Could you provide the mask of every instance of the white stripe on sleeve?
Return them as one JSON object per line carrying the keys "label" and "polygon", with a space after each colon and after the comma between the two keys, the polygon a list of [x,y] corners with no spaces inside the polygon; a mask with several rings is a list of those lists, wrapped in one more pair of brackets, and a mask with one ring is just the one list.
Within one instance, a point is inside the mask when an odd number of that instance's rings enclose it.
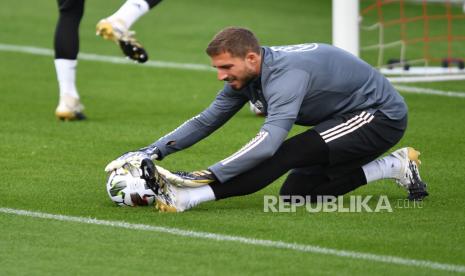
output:
{"label": "white stripe on sleeve", "polygon": [[251,141],[244,146],[238,151],[229,157],[221,161],[221,165],[225,165],[235,160],[248,152],[254,148],[262,142],[269,134],[268,132],[264,131],[260,131]]}

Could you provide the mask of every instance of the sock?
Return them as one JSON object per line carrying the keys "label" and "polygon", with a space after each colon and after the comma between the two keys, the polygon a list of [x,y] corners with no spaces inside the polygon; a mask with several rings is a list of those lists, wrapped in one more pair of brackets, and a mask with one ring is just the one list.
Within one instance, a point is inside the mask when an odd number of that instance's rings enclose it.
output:
{"label": "sock", "polygon": [[108,18],[110,20],[123,20],[126,25],[125,27],[128,29],[143,15],[148,11],[149,11],[149,7],[148,3],[144,0],[127,0],[117,11]]}
{"label": "sock", "polygon": [[59,86],[60,97],[62,97],[66,94],[74,98],[79,99],[79,96],[76,85],[76,74],[77,60],[63,59],[55,59],[54,64],[55,62],[55,67],[57,75]]}
{"label": "sock", "polygon": [[400,175],[401,167],[401,161],[397,158],[390,155],[385,157],[371,162],[363,166],[362,166],[367,182],[367,183],[378,180],[382,179],[391,178],[396,178]]}
{"label": "sock", "polygon": [[199,187],[191,188],[189,187],[178,189],[179,194],[178,195],[180,200],[180,204],[185,210],[190,209],[203,202],[211,201],[215,200],[215,196],[213,190],[209,185]]}

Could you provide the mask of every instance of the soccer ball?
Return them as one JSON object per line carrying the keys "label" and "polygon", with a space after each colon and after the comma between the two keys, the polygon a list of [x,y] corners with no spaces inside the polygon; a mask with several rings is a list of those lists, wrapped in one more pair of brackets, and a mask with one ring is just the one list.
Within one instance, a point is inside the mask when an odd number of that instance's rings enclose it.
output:
{"label": "soccer ball", "polygon": [[145,206],[154,204],[155,194],[148,186],[146,182],[142,177],[142,169],[140,168],[140,164],[135,164],[127,163],[120,168],[111,172],[108,178],[106,186],[108,194],[111,200],[120,206]]}

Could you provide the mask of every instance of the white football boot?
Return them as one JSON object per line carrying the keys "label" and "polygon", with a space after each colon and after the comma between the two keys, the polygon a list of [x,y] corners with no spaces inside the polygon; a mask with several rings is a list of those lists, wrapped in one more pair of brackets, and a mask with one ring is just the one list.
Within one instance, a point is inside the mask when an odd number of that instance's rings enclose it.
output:
{"label": "white football boot", "polygon": [[156,166],[158,172],[172,184],[178,187],[198,187],[210,184],[218,180],[215,177],[211,171],[207,170],[197,171],[191,172],[181,171],[171,172],[159,166]]}
{"label": "white football boot", "polygon": [[102,37],[107,40],[111,40],[117,43],[120,47],[124,54],[129,58],[137,62],[142,63],[146,62],[148,59],[148,54],[140,43],[136,40],[134,31],[128,30],[127,26],[123,20],[111,20],[106,18],[101,20],[100,20],[96,26],[96,34]]}
{"label": "white football boot", "polygon": [[421,179],[419,172],[419,167],[421,163],[419,159],[420,152],[411,147],[406,147],[395,151],[390,155],[396,158],[401,161],[401,168],[399,174],[395,178],[397,183],[408,191],[408,200],[421,200],[429,194],[426,189],[427,185]]}
{"label": "white football boot", "polygon": [[55,114],[58,119],[66,121],[77,120],[82,120],[86,119],[85,115],[83,113],[84,107],[81,103],[79,99],[80,98],[75,98],[68,95],[65,95],[60,97],[59,103],[55,111]]}
{"label": "white football boot", "polygon": [[184,188],[175,186],[174,184],[158,171],[162,167],[156,166],[156,168],[154,171],[154,176],[156,185],[155,192],[155,207],[158,211],[163,212],[182,212],[188,209],[187,200],[182,198],[180,190]]}

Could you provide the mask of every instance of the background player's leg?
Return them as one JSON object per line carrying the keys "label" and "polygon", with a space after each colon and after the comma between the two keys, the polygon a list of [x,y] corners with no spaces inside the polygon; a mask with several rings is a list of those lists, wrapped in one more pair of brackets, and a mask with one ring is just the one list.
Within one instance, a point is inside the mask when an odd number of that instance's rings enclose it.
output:
{"label": "background player's leg", "polygon": [[120,47],[125,55],[129,58],[141,63],[148,61],[148,55],[141,43],[137,41],[134,35],[136,33],[129,30],[136,21],[162,0],[127,0],[117,11],[110,16],[99,21],[96,27],[96,33],[105,39],[115,41]]}
{"label": "background player's leg", "polygon": [[111,21],[116,20],[116,21],[120,20],[124,22],[126,28],[129,29],[135,22],[152,8],[162,0],[127,0],[118,10],[107,18],[107,19]]}
{"label": "background player's leg", "polygon": [[67,120],[84,119],[85,117],[82,112],[83,108],[80,102],[78,91],[76,85],[76,79],[77,57],[79,49],[79,26],[84,10],[84,0],[58,0],[59,12],[59,17],[56,28],[54,40],[55,60],[55,67],[59,86],[60,96],[59,104],[56,110],[56,116],[60,119]]}

